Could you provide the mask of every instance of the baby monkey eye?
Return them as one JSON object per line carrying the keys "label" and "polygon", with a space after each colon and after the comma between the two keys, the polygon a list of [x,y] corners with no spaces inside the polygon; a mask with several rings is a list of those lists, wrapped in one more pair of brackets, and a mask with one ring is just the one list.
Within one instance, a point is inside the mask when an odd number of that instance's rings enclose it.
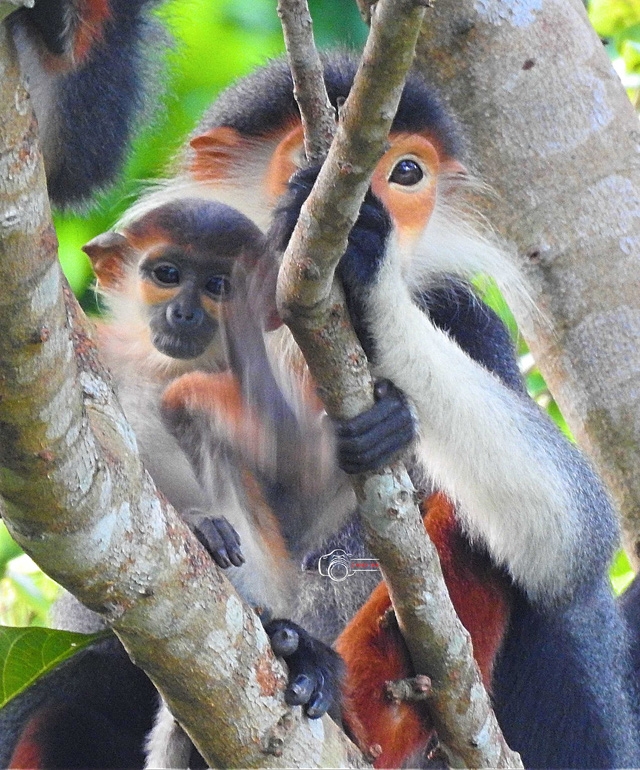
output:
{"label": "baby monkey eye", "polygon": [[417,184],[424,178],[424,173],[418,162],[409,158],[404,158],[395,165],[389,178],[389,182],[405,186],[412,186]]}
{"label": "baby monkey eye", "polygon": [[180,281],[180,272],[175,266],[168,264],[162,264],[153,268],[151,272],[155,280],[159,283],[165,285],[177,285]]}
{"label": "baby monkey eye", "polygon": [[231,283],[229,277],[225,275],[215,275],[208,280],[205,286],[205,291],[212,296],[218,298],[223,298],[228,297],[231,291]]}

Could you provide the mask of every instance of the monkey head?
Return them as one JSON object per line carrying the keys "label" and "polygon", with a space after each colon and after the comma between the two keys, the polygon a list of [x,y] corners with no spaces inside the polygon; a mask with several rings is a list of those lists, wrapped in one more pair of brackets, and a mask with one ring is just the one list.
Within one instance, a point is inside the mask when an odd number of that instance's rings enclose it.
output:
{"label": "monkey head", "polygon": [[233,292],[232,272],[240,268],[250,270],[265,251],[263,235],[253,223],[237,211],[221,203],[196,199],[184,199],[165,204],[132,222],[120,232],[107,232],[95,238],[84,247],[96,273],[100,290],[104,293],[115,320],[138,326],[139,346],[147,342],[165,358],[189,362],[203,368],[219,364],[224,354],[222,329],[228,304]]}

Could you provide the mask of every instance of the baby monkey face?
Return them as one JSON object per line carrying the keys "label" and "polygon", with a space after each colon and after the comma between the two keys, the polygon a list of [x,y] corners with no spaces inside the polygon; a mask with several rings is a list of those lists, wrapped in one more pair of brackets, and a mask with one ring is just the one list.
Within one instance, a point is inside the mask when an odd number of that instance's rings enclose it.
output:
{"label": "baby monkey face", "polygon": [[148,212],[119,232],[104,233],[83,247],[91,259],[100,285],[109,300],[126,298],[130,302],[136,303],[147,326],[151,343],[161,353],[173,359],[190,360],[211,353],[216,359],[223,346],[223,326],[236,281],[249,272],[266,253],[265,240],[257,226],[237,210],[218,202],[192,198],[187,198],[167,203]]}
{"label": "baby monkey face", "polygon": [[173,358],[188,359],[200,357],[214,341],[224,320],[224,309],[232,294],[231,274],[233,269],[234,259],[178,247],[174,244],[165,244],[155,249],[142,260],[139,266],[139,293],[148,313],[150,334],[153,345],[162,353]]}

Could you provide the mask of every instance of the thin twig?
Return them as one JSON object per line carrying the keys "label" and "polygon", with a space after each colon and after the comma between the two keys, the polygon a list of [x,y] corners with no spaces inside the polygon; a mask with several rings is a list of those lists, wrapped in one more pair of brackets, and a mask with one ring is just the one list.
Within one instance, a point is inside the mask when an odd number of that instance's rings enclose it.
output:
{"label": "thin twig", "polygon": [[335,132],[336,116],[328,97],[324,83],[322,64],[314,43],[312,20],[306,0],[278,0],[278,14],[281,20],[288,57],[290,64],[294,86],[294,95],[299,106],[304,133],[305,149],[307,160],[310,164],[322,162],[326,156]]}
{"label": "thin twig", "polygon": [[[373,405],[372,385],[365,356],[351,328],[334,273],[367,190],[373,170],[382,155],[401,94],[425,10],[422,0],[380,0],[372,16],[372,28],[351,92],[341,112],[337,133],[324,165],[302,211],[283,260],[278,283],[278,307],[306,358],[329,413],[336,418],[350,418]],[[369,544],[379,560],[389,588],[400,627],[409,646],[416,671],[431,675],[434,681],[433,703],[435,723],[453,764],[470,766],[521,767],[519,757],[506,746],[473,657],[469,637],[456,615],[445,586],[436,551],[427,536],[414,500],[414,491],[403,465],[397,464],[379,473],[354,478]]]}

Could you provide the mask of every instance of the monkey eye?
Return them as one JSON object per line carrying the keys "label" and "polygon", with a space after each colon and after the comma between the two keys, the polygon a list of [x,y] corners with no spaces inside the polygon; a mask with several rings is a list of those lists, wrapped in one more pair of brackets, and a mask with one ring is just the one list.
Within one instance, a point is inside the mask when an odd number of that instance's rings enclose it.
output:
{"label": "monkey eye", "polygon": [[229,296],[231,291],[231,283],[229,277],[225,275],[215,275],[209,278],[205,286],[205,291],[210,295],[216,298],[224,298]]}
{"label": "monkey eye", "polygon": [[409,158],[403,158],[395,165],[389,177],[389,182],[401,185],[407,187],[417,185],[424,177],[424,172],[421,166],[416,160]]}
{"label": "monkey eye", "polygon": [[153,277],[159,284],[166,285],[177,285],[180,281],[180,272],[174,265],[168,264],[161,264],[154,267],[151,272]]}

